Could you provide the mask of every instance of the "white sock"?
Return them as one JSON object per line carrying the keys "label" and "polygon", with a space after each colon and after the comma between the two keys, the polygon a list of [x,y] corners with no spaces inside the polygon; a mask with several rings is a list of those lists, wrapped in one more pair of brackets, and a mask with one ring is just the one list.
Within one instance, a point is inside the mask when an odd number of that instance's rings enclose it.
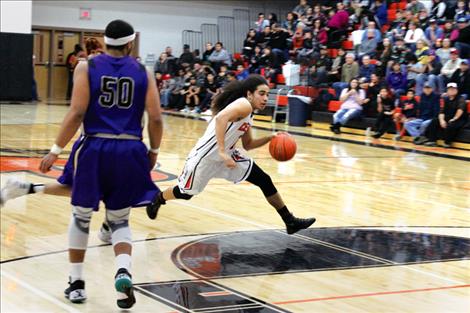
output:
{"label": "white sock", "polygon": [[70,275],[71,281],[72,283],[77,280],[83,280],[83,263],[70,263]]}
{"label": "white sock", "polygon": [[33,189],[34,193],[43,193],[45,189],[45,186],[43,184],[39,184],[37,185],[33,185]]}
{"label": "white sock", "polygon": [[129,272],[130,272],[131,266],[131,255],[127,254],[120,254],[115,257],[115,260],[117,269],[124,268]]}

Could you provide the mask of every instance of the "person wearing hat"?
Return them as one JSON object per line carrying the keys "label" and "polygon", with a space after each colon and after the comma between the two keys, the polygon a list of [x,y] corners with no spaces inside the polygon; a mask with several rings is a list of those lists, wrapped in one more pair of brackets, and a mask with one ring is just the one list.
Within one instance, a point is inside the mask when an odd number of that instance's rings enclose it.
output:
{"label": "person wearing hat", "polygon": [[428,41],[432,43],[436,41],[438,39],[443,37],[443,32],[442,28],[437,25],[437,21],[435,18],[431,18],[429,21],[429,25],[425,30],[425,36]]}
{"label": "person wearing hat", "polygon": [[449,148],[456,137],[461,128],[463,128],[467,121],[468,117],[467,106],[464,97],[458,95],[458,88],[456,83],[452,82],[447,84],[447,89],[446,96],[443,97],[444,103],[440,110],[438,117],[433,120],[426,131],[426,139],[425,146],[436,146],[437,139],[441,138],[445,141],[443,147]]}
{"label": "person wearing hat", "polygon": [[188,44],[184,44],[183,47],[183,52],[180,56],[178,60],[178,65],[179,65],[184,68],[191,66],[194,62],[194,54],[190,51],[190,47]]}
{"label": "person wearing hat", "polygon": [[446,89],[446,85],[450,80],[453,74],[460,66],[461,61],[462,61],[459,57],[459,53],[457,49],[455,48],[451,48],[450,51],[450,58],[443,66],[441,70],[441,74],[439,76],[439,89],[440,93],[444,93]]}
{"label": "person wearing hat", "polygon": [[458,36],[455,41],[455,46],[460,52],[460,57],[463,58],[470,58],[470,26],[466,18],[462,17],[457,20],[458,30]]}
{"label": "person wearing hat", "polygon": [[417,106],[417,114],[416,119],[409,120],[404,122],[404,127],[410,136],[414,137],[413,142],[416,144],[421,144],[425,141],[424,136],[423,138],[426,129],[432,121],[433,119],[437,117],[440,109],[440,97],[434,92],[432,83],[426,82],[424,85],[423,92],[421,95],[420,100]]}
{"label": "person wearing hat", "polygon": [[436,56],[436,54],[434,51],[430,51],[428,57],[428,61],[424,69],[423,73],[417,75],[416,80],[416,94],[420,97],[423,92],[423,85],[427,82],[431,85],[434,90],[438,90],[438,77],[440,73],[442,68],[442,64]]}
{"label": "person wearing hat", "polygon": [[469,99],[470,87],[470,79],[469,60],[465,59],[461,61],[459,69],[455,71],[450,79],[450,82],[454,82],[457,83],[458,88],[459,92],[458,94],[464,96],[465,100]]}

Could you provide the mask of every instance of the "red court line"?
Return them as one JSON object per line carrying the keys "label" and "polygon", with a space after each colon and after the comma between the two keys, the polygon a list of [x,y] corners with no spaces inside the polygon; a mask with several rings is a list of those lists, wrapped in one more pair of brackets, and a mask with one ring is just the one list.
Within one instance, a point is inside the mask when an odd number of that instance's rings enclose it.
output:
{"label": "red court line", "polygon": [[461,288],[465,288],[470,287],[470,284],[463,285],[459,285],[440,287],[431,288],[415,289],[403,290],[382,292],[368,293],[339,296],[327,297],[304,299],[293,300],[276,302],[272,304],[278,305],[282,305],[296,303],[300,303],[311,302],[332,300],[352,298],[364,297],[385,295],[409,293],[422,292],[441,290],[450,289]]}

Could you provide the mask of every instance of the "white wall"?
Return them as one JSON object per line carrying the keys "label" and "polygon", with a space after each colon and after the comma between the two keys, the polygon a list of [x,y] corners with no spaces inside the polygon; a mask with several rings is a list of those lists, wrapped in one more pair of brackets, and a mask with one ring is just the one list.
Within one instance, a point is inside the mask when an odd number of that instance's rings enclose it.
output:
{"label": "white wall", "polygon": [[[248,8],[251,4],[250,2],[230,1],[42,1],[34,0],[33,5],[32,26],[48,26],[93,29],[104,29],[108,22],[115,19],[123,19],[133,25],[135,30],[141,33],[139,54],[144,57],[149,53],[154,53],[158,56],[166,46],[172,46],[175,55],[180,55],[182,48],[182,30],[200,30],[201,23],[217,23],[217,16],[232,16],[233,8]],[[91,20],[79,20],[79,7],[92,9]]]}
{"label": "white wall", "polygon": [[0,3],[0,32],[25,33],[31,33],[32,0],[22,1],[8,1],[2,0]]}

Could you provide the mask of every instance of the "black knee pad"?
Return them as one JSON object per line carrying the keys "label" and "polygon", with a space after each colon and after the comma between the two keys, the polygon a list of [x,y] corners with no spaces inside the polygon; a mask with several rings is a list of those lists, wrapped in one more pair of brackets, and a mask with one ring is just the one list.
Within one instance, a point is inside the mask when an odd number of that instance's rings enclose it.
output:
{"label": "black knee pad", "polygon": [[272,181],[272,180],[269,175],[264,172],[256,163],[253,163],[252,169],[250,174],[246,180],[251,183],[261,188],[262,191],[265,197],[269,197],[277,193],[277,190]]}
{"label": "black knee pad", "polygon": [[179,199],[190,200],[193,196],[194,195],[185,194],[180,192],[180,190],[178,186],[175,186],[173,189],[173,193],[176,198]]}

